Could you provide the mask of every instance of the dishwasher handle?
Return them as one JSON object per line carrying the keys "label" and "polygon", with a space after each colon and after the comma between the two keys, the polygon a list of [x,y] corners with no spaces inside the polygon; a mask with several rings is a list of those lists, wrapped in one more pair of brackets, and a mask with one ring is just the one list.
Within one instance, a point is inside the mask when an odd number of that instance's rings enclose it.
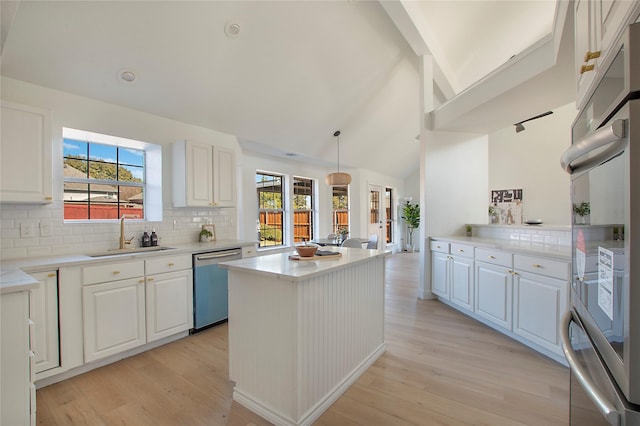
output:
{"label": "dishwasher handle", "polygon": [[218,252],[210,253],[199,255],[196,256],[196,260],[201,261],[215,259],[241,255],[241,251],[227,251],[223,252]]}

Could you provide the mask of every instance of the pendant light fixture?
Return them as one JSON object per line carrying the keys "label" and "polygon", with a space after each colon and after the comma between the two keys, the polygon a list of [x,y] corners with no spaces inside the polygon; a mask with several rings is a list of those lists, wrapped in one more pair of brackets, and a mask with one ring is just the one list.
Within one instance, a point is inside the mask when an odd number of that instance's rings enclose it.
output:
{"label": "pendant light fixture", "polygon": [[340,157],[339,150],[339,137],[341,133],[340,130],[338,130],[332,135],[337,138],[338,161],[337,162],[337,172],[328,174],[325,179],[327,184],[330,186],[346,186],[350,184],[351,180],[351,176],[347,173],[340,173],[340,165],[339,161]]}

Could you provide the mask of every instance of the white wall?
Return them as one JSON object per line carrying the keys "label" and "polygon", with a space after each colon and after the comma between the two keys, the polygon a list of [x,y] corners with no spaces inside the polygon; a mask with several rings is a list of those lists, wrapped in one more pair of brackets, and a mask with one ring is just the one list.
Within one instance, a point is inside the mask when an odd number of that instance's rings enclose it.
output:
{"label": "white wall", "polygon": [[[172,175],[171,154],[170,144],[181,139],[190,139],[239,150],[235,136],[70,94],[3,77],[1,81],[3,100],[45,109],[52,111],[53,203],[45,206],[21,205],[2,205],[0,213],[2,227],[0,231],[2,254],[3,259],[77,253],[104,250],[117,247],[119,234],[119,223],[85,223],[79,224],[63,223],[62,182],[62,127],[68,127],[148,142],[160,145],[163,151],[162,173],[163,181],[163,222],[144,222],[126,221],[125,232],[127,237],[140,236],[145,228],[150,231],[153,226],[159,235],[161,245],[166,245],[196,241],[200,226],[209,221],[216,224],[217,239],[237,239],[237,220],[236,209],[212,209],[172,208],[171,181]],[[22,222],[49,224],[53,235],[46,237],[20,238],[19,228]],[[28,164],[28,158],[15,160]],[[135,243],[140,244],[137,237]]]}
{"label": "white wall", "polygon": [[[560,157],[571,143],[571,125],[576,115],[575,103],[570,104],[554,109],[553,114],[524,124],[525,130],[517,134],[513,126],[500,130],[489,135],[489,190],[510,189],[523,189],[523,219],[542,219],[545,224],[556,225],[571,225],[570,186],[569,175],[560,168]],[[485,205],[488,205],[490,195],[487,194]],[[479,223],[487,223],[486,217]]]}
{"label": "white wall", "polygon": [[[488,176],[488,136],[463,133],[452,133],[423,131],[420,139],[425,141],[422,147],[421,170],[423,178],[423,188],[421,201],[423,220],[420,230],[420,241],[426,245],[430,236],[464,235],[466,223],[487,222]],[[420,298],[430,298],[431,266],[430,251],[423,246],[421,262],[420,281]]]}

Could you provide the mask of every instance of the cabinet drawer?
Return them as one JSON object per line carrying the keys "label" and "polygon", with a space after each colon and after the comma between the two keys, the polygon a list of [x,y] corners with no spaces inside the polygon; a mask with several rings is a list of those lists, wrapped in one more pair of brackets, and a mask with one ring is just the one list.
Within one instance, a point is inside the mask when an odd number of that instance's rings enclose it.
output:
{"label": "cabinet drawer", "polygon": [[257,251],[255,246],[243,246],[242,249],[242,258],[254,257],[257,256]]}
{"label": "cabinet drawer", "polygon": [[187,254],[188,255],[181,255],[163,256],[146,259],[145,262],[146,274],[148,275],[183,270],[192,268],[192,256]]}
{"label": "cabinet drawer", "polygon": [[143,259],[138,261],[112,263],[93,266],[83,267],[82,274],[83,285],[99,283],[144,276],[144,263]]}
{"label": "cabinet drawer", "polygon": [[449,253],[449,244],[450,243],[437,240],[431,240],[430,245],[431,251],[445,253]]}
{"label": "cabinet drawer", "polygon": [[464,244],[455,243],[451,243],[451,254],[457,256],[461,256],[471,258],[475,257],[474,256],[474,247],[470,245]]}
{"label": "cabinet drawer", "polygon": [[503,266],[511,268],[512,266],[512,255],[510,252],[506,252],[492,249],[480,248],[475,248],[475,260],[497,265]]}
{"label": "cabinet drawer", "polygon": [[555,260],[533,256],[514,254],[514,269],[547,276],[564,280],[569,280],[569,263],[564,261]]}

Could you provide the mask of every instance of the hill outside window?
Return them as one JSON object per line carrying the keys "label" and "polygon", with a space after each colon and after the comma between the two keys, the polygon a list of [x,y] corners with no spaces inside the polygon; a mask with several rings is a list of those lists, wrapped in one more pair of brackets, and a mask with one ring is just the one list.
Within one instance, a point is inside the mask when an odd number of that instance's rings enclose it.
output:
{"label": "hill outside window", "polygon": [[[150,145],[139,141],[139,148],[132,147],[137,141],[126,140],[119,138],[113,138],[114,143],[108,143],[111,137],[78,130],[63,128],[63,171],[64,189],[63,193],[65,221],[88,220],[116,220],[125,215],[129,218],[142,220],[149,219],[145,213],[146,199],[147,152],[145,148]],[[118,140],[127,141],[126,146],[117,144]]]}

